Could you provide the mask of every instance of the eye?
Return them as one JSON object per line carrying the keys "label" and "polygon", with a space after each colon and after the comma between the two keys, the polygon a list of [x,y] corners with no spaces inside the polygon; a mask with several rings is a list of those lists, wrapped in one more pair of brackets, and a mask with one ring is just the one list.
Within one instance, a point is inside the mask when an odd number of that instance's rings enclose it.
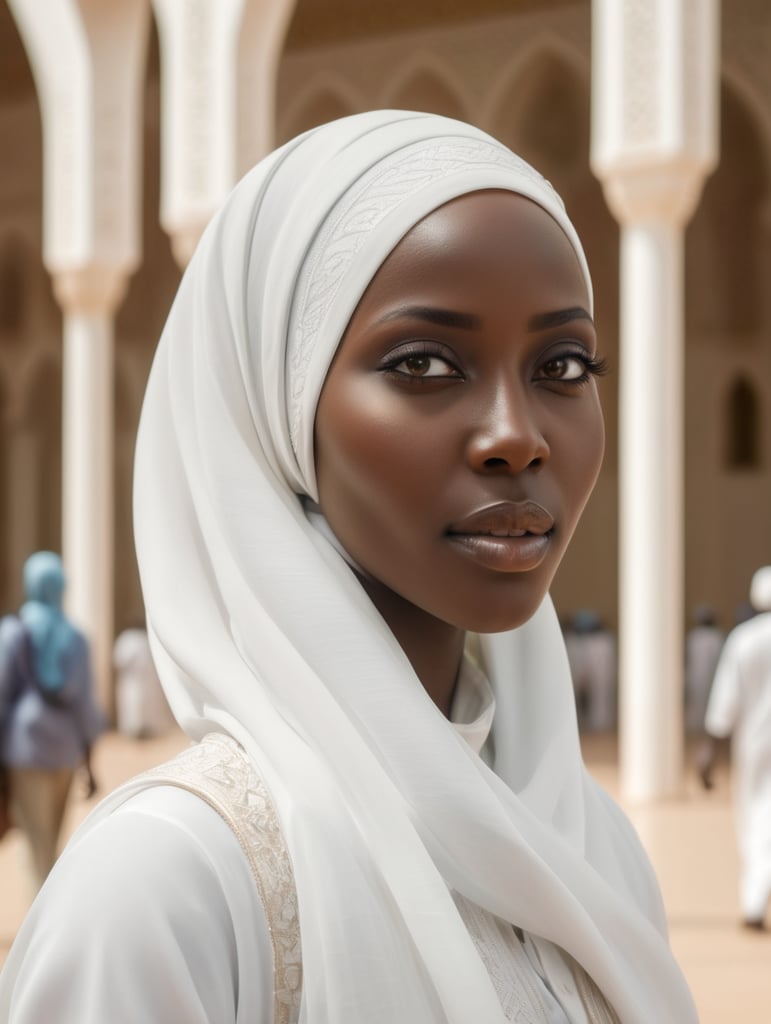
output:
{"label": "eye", "polygon": [[587,352],[566,352],[547,359],[540,367],[538,371],[540,379],[555,383],[576,384],[586,383],[592,377],[601,376],[607,372],[607,363],[605,359],[598,359],[593,357]]}
{"label": "eye", "polygon": [[457,371],[443,358],[435,355],[419,354],[412,354],[391,365],[390,370],[412,377],[453,377],[458,376]]}
{"label": "eye", "polygon": [[550,380],[554,380],[570,382],[582,380],[586,377],[590,360],[586,357],[565,354],[555,357],[544,363],[541,369],[543,376]]}
{"label": "eye", "polygon": [[451,351],[447,352],[445,347],[429,341],[414,341],[406,345],[401,345],[387,355],[379,368],[400,383],[415,383],[421,381],[431,381],[437,383],[443,380],[458,380],[464,378]]}

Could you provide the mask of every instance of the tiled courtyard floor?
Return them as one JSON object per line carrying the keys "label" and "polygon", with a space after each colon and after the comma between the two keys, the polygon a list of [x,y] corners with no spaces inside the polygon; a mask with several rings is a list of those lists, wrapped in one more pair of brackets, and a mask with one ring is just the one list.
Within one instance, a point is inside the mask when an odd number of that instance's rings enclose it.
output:
{"label": "tiled courtyard floor", "polygon": [[[718,773],[716,790],[705,795],[690,775],[682,799],[630,812],[659,874],[670,919],[672,945],[693,990],[703,1024],[769,1024],[771,1020],[771,934],[750,934],[739,929],[736,893],[737,864],[728,782],[724,771]],[[110,733],[95,751],[95,770],[105,793],[133,774],[172,755],[187,742],[177,733],[162,739],[138,743]],[[13,831],[0,845],[0,963],[3,959],[28,906],[22,869],[22,851],[19,836]],[[618,788],[614,744],[607,738],[587,737],[584,744],[587,763],[601,783],[615,794]],[[67,819],[68,834],[91,806],[79,798],[72,800]]]}

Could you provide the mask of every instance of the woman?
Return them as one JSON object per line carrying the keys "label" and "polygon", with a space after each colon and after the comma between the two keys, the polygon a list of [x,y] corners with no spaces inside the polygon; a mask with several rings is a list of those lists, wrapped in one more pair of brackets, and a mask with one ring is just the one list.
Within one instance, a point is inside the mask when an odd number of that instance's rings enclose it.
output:
{"label": "woman", "polygon": [[[685,984],[669,953],[659,892],[641,847],[620,810],[589,780],[581,760],[568,667],[548,588],[599,470],[603,444],[590,281],[580,244],[555,192],[535,171],[478,129],[438,117],[387,110],[348,118],[310,132],[271,155],[240,183],[203,238],[180,287],[151,374],[138,441],[135,500],[138,551],[154,655],[175,715],[198,745],[171,787],[166,769],[123,790],[94,815],[59,866],[11,953],[0,1005],[15,1024],[36,1019],[365,1022],[610,1021],[683,1024],[697,1019]],[[198,791],[204,778],[247,806],[238,840],[210,806],[180,786]],[[237,739],[261,782],[245,784],[235,756],[210,757],[220,735]],[[466,630],[480,632],[484,674],[462,655]],[[97,909],[77,916],[86,877]],[[59,965],[60,985],[43,972],[45,961]]]}
{"label": "woman", "polygon": [[103,715],[94,701],[88,647],[85,637],[73,626],[60,609],[66,582],[59,555],[41,550],[26,560],[23,572],[25,599],[18,616],[6,616],[0,624],[0,761],[8,770],[12,820],[24,831],[30,849],[33,892],[42,885],[56,860],[58,841],[68,797],[76,769],[85,766],[88,797],[97,790],[90,764],[91,747],[104,727]]}

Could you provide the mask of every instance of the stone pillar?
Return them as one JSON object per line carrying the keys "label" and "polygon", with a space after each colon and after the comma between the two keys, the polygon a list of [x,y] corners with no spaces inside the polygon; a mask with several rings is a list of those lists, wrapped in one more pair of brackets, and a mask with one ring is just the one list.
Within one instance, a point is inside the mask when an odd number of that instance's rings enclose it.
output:
{"label": "stone pillar", "polygon": [[620,506],[620,772],[622,796],[633,803],[675,795],[682,785],[683,622],[684,580],[683,440],[684,426],[683,367],[684,356],[683,229],[697,204],[704,178],[716,163],[718,101],[718,0],[593,0],[593,85],[592,168],[602,182],[608,204],[621,226],[620,418],[619,458]]}
{"label": "stone pillar", "polygon": [[67,609],[73,620],[84,625],[90,635],[93,664],[103,704],[112,711],[111,666],[112,662],[114,590],[114,415],[114,313],[124,295],[127,277],[117,270],[87,268],[79,271],[62,272],[54,276],[54,293],[63,310],[62,509],[62,548],[68,576]]}
{"label": "stone pillar", "polygon": [[150,0],[48,0],[46,4],[8,0],[28,54],[40,102],[44,160],[44,261],[53,278],[55,294],[64,311],[64,387],[62,552],[68,577],[67,610],[89,637],[98,692],[106,708],[112,710],[113,576],[113,499],[112,454],[114,439],[112,408],[113,314],[140,259],[140,196],[142,101]]}
{"label": "stone pillar", "polygon": [[170,237],[173,254],[181,268],[186,266],[206,224],[235,183],[237,177],[272,148],[276,75],[285,33],[295,2],[290,0],[153,0],[161,51],[162,141],[161,224]]}

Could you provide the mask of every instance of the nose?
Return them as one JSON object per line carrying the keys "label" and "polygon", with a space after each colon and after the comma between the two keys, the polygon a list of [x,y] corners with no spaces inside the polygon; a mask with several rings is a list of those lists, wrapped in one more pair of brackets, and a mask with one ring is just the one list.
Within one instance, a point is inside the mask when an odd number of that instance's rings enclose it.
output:
{"label": "nose", "polygon": [[515,474],[528,470],[538,470],[550,457],[549,445],[540,427],[534,401],[524,388],[513,386],[509,383],[499,387],[495,395],[485,403],[483,414],[475,426],[467,445],[467,460],[473,471],[488,473],[494,472]]}

